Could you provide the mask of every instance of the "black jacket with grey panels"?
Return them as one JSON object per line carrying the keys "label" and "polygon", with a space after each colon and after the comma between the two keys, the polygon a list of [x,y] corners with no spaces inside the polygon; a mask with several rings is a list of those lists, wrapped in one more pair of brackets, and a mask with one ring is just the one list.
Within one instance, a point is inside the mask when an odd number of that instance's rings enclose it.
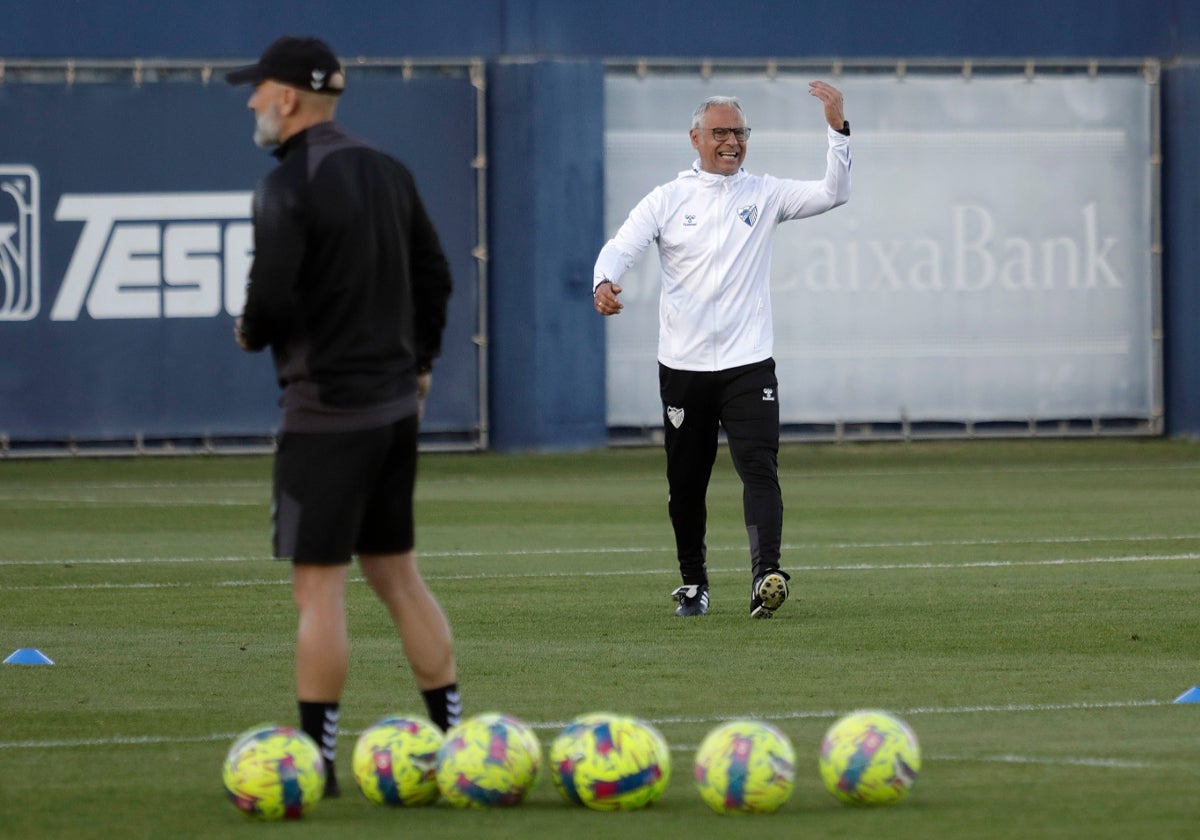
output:
{"label": "black jacket with grey panels", "polygon": [[439,355],[451,282],[448,264],[408,169],[396,159],[350,136],[336,123],[326,121],[293,136],[274,151],[281,164],[264,178],[253,195],[254,255],[243,318],[243,334],[253,350],[271,346],[282,395],[283,430],[300,432],[348,431],[387,424],[417,411],[417,373]]}

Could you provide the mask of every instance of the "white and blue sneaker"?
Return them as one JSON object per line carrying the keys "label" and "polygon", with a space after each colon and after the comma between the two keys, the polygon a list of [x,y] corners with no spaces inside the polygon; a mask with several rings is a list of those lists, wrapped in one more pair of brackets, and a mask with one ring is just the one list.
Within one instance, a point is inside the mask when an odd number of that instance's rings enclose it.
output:
{"label": "white and blue sneaker", "polygon": [[678,616],[699,616],[704,615],[708,612],[709,602],[709,589],[706,585],[685,585],[679,587],[671,593],[671,597],[679,603],[674,614]]}

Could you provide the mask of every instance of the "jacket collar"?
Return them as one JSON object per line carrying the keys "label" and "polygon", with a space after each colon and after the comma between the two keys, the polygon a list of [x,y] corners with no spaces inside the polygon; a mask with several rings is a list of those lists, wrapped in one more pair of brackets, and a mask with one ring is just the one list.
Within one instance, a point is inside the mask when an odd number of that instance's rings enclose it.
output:
{"label": "jacket collar", "polygon": [[745,169],[740,167],[737,172],[727,176],[703,171],[700,167],[700,160],[696,159],[693,163],[690,170],[683,172],[680,176],[696,177],[704,185],[709,186],[734,185],[746,175]]}
{"label": "jacket collar", "polygon": [[316,137],[325,137],[338,130],[335,121],[329,120],[310,126],[295,133],[282,143],[272,149],[270,153],[279,160],[283,160],[291,151],[306,144],[309,138]]}

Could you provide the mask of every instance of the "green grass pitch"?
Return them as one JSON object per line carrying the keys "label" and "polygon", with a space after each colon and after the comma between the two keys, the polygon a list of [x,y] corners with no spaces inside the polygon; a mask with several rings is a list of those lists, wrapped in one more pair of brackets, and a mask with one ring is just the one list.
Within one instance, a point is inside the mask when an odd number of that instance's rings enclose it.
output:
{"label": "green grass pitch", "polygon": [[[453,622],[466,713],[501,710],[531,723],[547,748],[559,728],[579,713],[606,709],[644,717],[657,725],[672,745],[673,777],[664,799],[642,812],[596,814],[562,802],[545,772],[523,806],[495,812],[375,808],[355,791],[349,761],[356,733],[386,713],[424,711],[390,625],[360,578],[350,588],[352,660],[338,756],[344,794],[293,825],[258,824],[240,815],[223,796],[219,765],[235,733],[264,720],[293,724],[292,651],[294,620],[287,566],[268,559],[270,460],[253,456],[0,462],[0,659],[19,648],[38,648],[54,666],[0,665],[0,835],[5,837],[240,838],[725,838],[1191,838],[1200,831],[1200,705],[1172,702],[1200,679],[1200,445],[1178,439],[788,445],[780,454],[786,511],[784,566],[792,573],[793,596],[771,622],[748,619],[749,581],[739,484],[722,449],[709,493],[712,612],[702,619],[675,619],[669,593],[678,584],[667,517],[663,455],[657,448],[546,455],[426,455],[418,481],[418,538],[421,566]],[[887,810],[844,808],[823,790],[817,772],[818,742],[837,715],[859,707],[885,707],[905,717],[921,739],[924,767],[912,796]],[[739,715],[770,719],[791,738],[798,754],[796,792],[780,812],[766,817],[719,816],[706,809],[691,781],[693,753],[707,730]]]}

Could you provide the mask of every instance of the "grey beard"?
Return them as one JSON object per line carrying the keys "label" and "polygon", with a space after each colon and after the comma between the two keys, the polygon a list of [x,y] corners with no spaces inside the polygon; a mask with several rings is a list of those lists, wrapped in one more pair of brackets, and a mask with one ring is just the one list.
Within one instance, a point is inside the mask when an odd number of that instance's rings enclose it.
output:
{"label": "grey beard", "polygon": [[263,148],[275,146],[279,144],[280,121],[276,112],[272,107],[268,112],[257,118],[253,138],[256,145]]}

